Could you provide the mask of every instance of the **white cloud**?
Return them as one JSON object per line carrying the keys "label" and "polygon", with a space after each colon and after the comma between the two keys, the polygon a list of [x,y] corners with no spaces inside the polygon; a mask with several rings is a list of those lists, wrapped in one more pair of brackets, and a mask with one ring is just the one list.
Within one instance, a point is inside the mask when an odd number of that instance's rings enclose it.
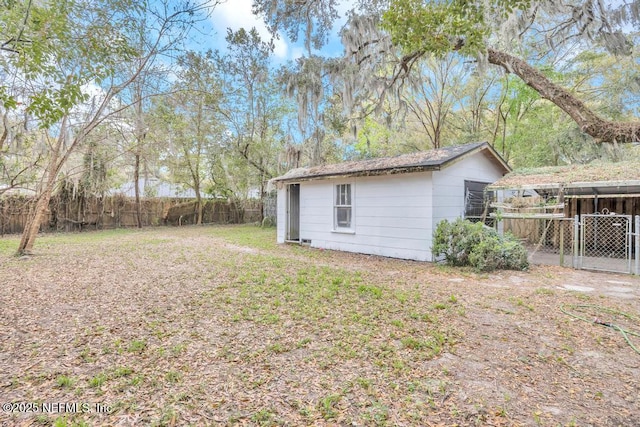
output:
{"label": "white cloud", "polygon": [[337,7],[338,14],[343,18],[345,18],[348,12],[356,6],[357,1],[355,0],[344,0],[338,4]]}
{"label": "white cloud", "polygon": [[303,57],[306,53],[305,49],[302,47],[293,47],[291,51],[291,59],[295,60],[296,59]]}
{"label": "white cloud", "polygon": [[[235,31],[241,28],[249,29],[255,27],[263,40],[271,40],[271,35],[261,17],[254,16],[251,10],[252,0],[228,0],[217,6],[213,12],[211,20],[215,28],[218,33],[219,43],[223,45],[227,27]],[[340,18],[334,24],[329,43],[330,47],[326,48],[328,53],[332,56],[340,55],[342,52],[338,35],[340,28],[346,23],[347,17],[347,12],[357,5],[357,0],[342,0],[338,2],[337,9]],[[305,55],[305,50],[301,45],[301,41],[295,44],[288,42],[287,38],[282,33],[278,33],[280,37],[274,40],[275,48],[274,53],[277,58],[283,60],[296,59]]]}
{"label": "white cloud", "polygon": [[337,5],[337,11],[339,15],[339,18],[335,24],[338,29],[345,24],[347,20],[348,14],[356,5],[356,0],[344,0]]}
{"label": "white cloud", "polygon": [[[213,13],[212,18],[213,23],[220,37],[224,37],[227,27],[235,31],[241,28],[250,29],[254,26],[263,40],[270,40],[271,35],[263,20],[253,14],[251,8],[252,4],[252,0],[230,0],[217,6]],[[282,36],[274,41],[275,46],[274,53],[278,58],[286,59],[290,52],[289,46],[284,40]]]}

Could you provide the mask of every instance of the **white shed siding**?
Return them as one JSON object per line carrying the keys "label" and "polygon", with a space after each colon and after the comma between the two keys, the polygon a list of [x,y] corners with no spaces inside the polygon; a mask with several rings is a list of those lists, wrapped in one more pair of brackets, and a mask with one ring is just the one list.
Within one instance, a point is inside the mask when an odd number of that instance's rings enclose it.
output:
{"label": "white shed siding", "polygon": [[[309,181],[301,183],[301,210],[300,235],[301,239],[309,239],[313,247],[387,256],[407,259],[424,260],[431,259],[430,249],[432,231],[431,172]],[[353,194],[352,198],[354,229],[353,233],[333,232],[333,211],[334,185],[351,182]]]}
{"label": "white shed siding", "polygon": [[286,238],[286,229],[287,219],[286,217],[287,213],[286,209],[287,195],[287,186],[285,185],[277,190],[277,224],[276,231],[277,243],[284,243]]}
{"label": "white shed siding", "polygon": [[464,215],[465,203],[464,196],[464,181],[468,180],[482,182],[492,183],[502,177],[502,173],[490,159],[482,153],[464,158],[460,161],[433,173],[433,229],[443,219],[453,220]]}
{"label": "white shed siding", "polygon": [[310,181],[301,183],[300,198],[300,214],[301,218],[300,225],[300,233],[301,239],[316,239],[331,231],[333,227],[333,189],[327,180],[321,180],[319,181]]}
{"label": "white shed siding", "polygon": [[[465,180],[491,183],[502,177],[503,168],[489,158],[492,154],[481,151],[444,165],[441,171],[405,173],[365,177],[321,178],[300,181],[300,240],[310,242],[313,247],[425,261],[432,261],[431,248],[434,228],[441,219],[453,220],[464,215],[465,201]],[[352,184],[352,228],[346,232],[334,232],[334,201],[336,184]],[[283,184],[278,191],[277,208],[278,212],[277,241],[282,244],[286,240],[287,214],[287,184]]]}

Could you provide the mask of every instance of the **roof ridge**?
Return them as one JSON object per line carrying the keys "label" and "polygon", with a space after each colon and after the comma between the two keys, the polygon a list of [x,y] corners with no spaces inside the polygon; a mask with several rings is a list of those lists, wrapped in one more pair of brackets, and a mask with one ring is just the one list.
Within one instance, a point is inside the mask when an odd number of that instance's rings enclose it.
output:
{"label": "roof ridge", "polygon": [[[292,169],[283,175],[272,179],[273,182],[343,176],[355,176],[427,170],[438,170],[442,165],[484,146],[491,147],[487,142],[482,141],[437,148],[431,150],[400,154],[392,156],[346,161],[344,162]],[[508,171],[508,167],[502,159],[498,160],[505,165]],[[496,153],[492,150],[493,155],[500,157]]]}

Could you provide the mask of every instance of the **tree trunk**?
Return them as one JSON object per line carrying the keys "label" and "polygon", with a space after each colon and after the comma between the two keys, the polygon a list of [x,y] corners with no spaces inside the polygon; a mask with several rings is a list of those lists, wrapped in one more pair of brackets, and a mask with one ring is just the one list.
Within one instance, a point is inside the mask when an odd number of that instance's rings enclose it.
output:
{"label": "tree trunk", "polygon": [[[143,227],[139,183],[140,177],[140,166],[142,150],[142,145],[144,141],[146,134],[144,130],[142,98],[142,82],[135,82],[134,87],[135,123],[136,140],[134,174],[134,188],[136,212],[136,222],[138,229]],[[148,186],[148,181],[145,181],[145,186]]]}
{"label": "tree trunk", "polygon": [[2,116],[3,128],[3,132],[1,136],[0,137],[0,152],[3,150],[5,141],[7,140],[9,131],[8,112],[10,110],[6,110]]}
{"label": "tree trunk", "polygon": [[595,113],[580,100],[572,94],[547,78],[539,71],[521,59],[504,52],[488,48],[488,62],[499,66],[521,78],[525,83],[539,93],[541,97],[549,100],[569,115],[578,125],[583,132],[595,138],[598,142],[615,143],[627,143],[640,141],[640,122],[615,122],[603,119]]}
{"label": "tree trunk", "polygon": [[262,224],[264,220],[264,203],[266,196],[264,174],[261,178],[260,191],[260,201],[259,205],[260,213],[259,217],[260,219],[260,224]]}
{"label": "tree trunk", "polygon": [[196,195],[196,205],[197,217],[196,224],[198,225],[202,225],[203,213],[203,206],[201,198],[200,190],[200,186],[199,182],[196,182],[196,184],[194,188]]}
{"label": "tree trunk", "polygon": [[18,248],[17,253],[21,255],[32,253],[33,247],[43,219],[51,198],[51,194],[55,183],[55,178],[51,183],[47,182],[46,187],[44,191],[37,200],[35,207],[32,212],[23,232],[20,244]]}
{"label": "tree trunk", "polygon": [[62,130],[55,147],[52,151],[48,169],[47,177],[41,192],[37,199],[35,207],[29,210],[28,218],[24,228],[19,246],[17,250],[17,255],[31,254],[41,224],[50,201],[53,190],[59,170],[61,166],[59,159],[66,128],[66,119],[61,126]]}
{"label": "tree trunk", "polygon": [[136,222],[138,228],[142,228],[142,217],[140,195],[139,183],[140,173],[140,155],[137,151],[135,155],[134,176],[134,192],[135,196],[136,216]]}

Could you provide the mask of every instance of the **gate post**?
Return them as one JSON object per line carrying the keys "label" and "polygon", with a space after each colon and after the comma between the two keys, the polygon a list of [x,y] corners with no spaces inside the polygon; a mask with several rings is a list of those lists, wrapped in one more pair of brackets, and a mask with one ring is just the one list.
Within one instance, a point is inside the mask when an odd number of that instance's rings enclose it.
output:
{"label": "gate post", "polygon": [[635,239],[635,267],[634,274],[639,275],[640,273],[639,269],[640,263],[640,215],[635,215],[635,227],[633,236]]}
{"label": "gate post", "polygon": [[559,234],[560,243],[559,241],[560,262],[560,266],[564,267],[564,257],[565,253],[564,242],[564,221],[559,220],[558,223],[560,227]]}
{"label": "gate post", "polygon": [[577,269],[580,268],[579,261],[579,249],[581,238],[580,240],[579,228],[579,224],[580,220],[579,215],[575,215],[574,218],[573,246],[573,267]]}

